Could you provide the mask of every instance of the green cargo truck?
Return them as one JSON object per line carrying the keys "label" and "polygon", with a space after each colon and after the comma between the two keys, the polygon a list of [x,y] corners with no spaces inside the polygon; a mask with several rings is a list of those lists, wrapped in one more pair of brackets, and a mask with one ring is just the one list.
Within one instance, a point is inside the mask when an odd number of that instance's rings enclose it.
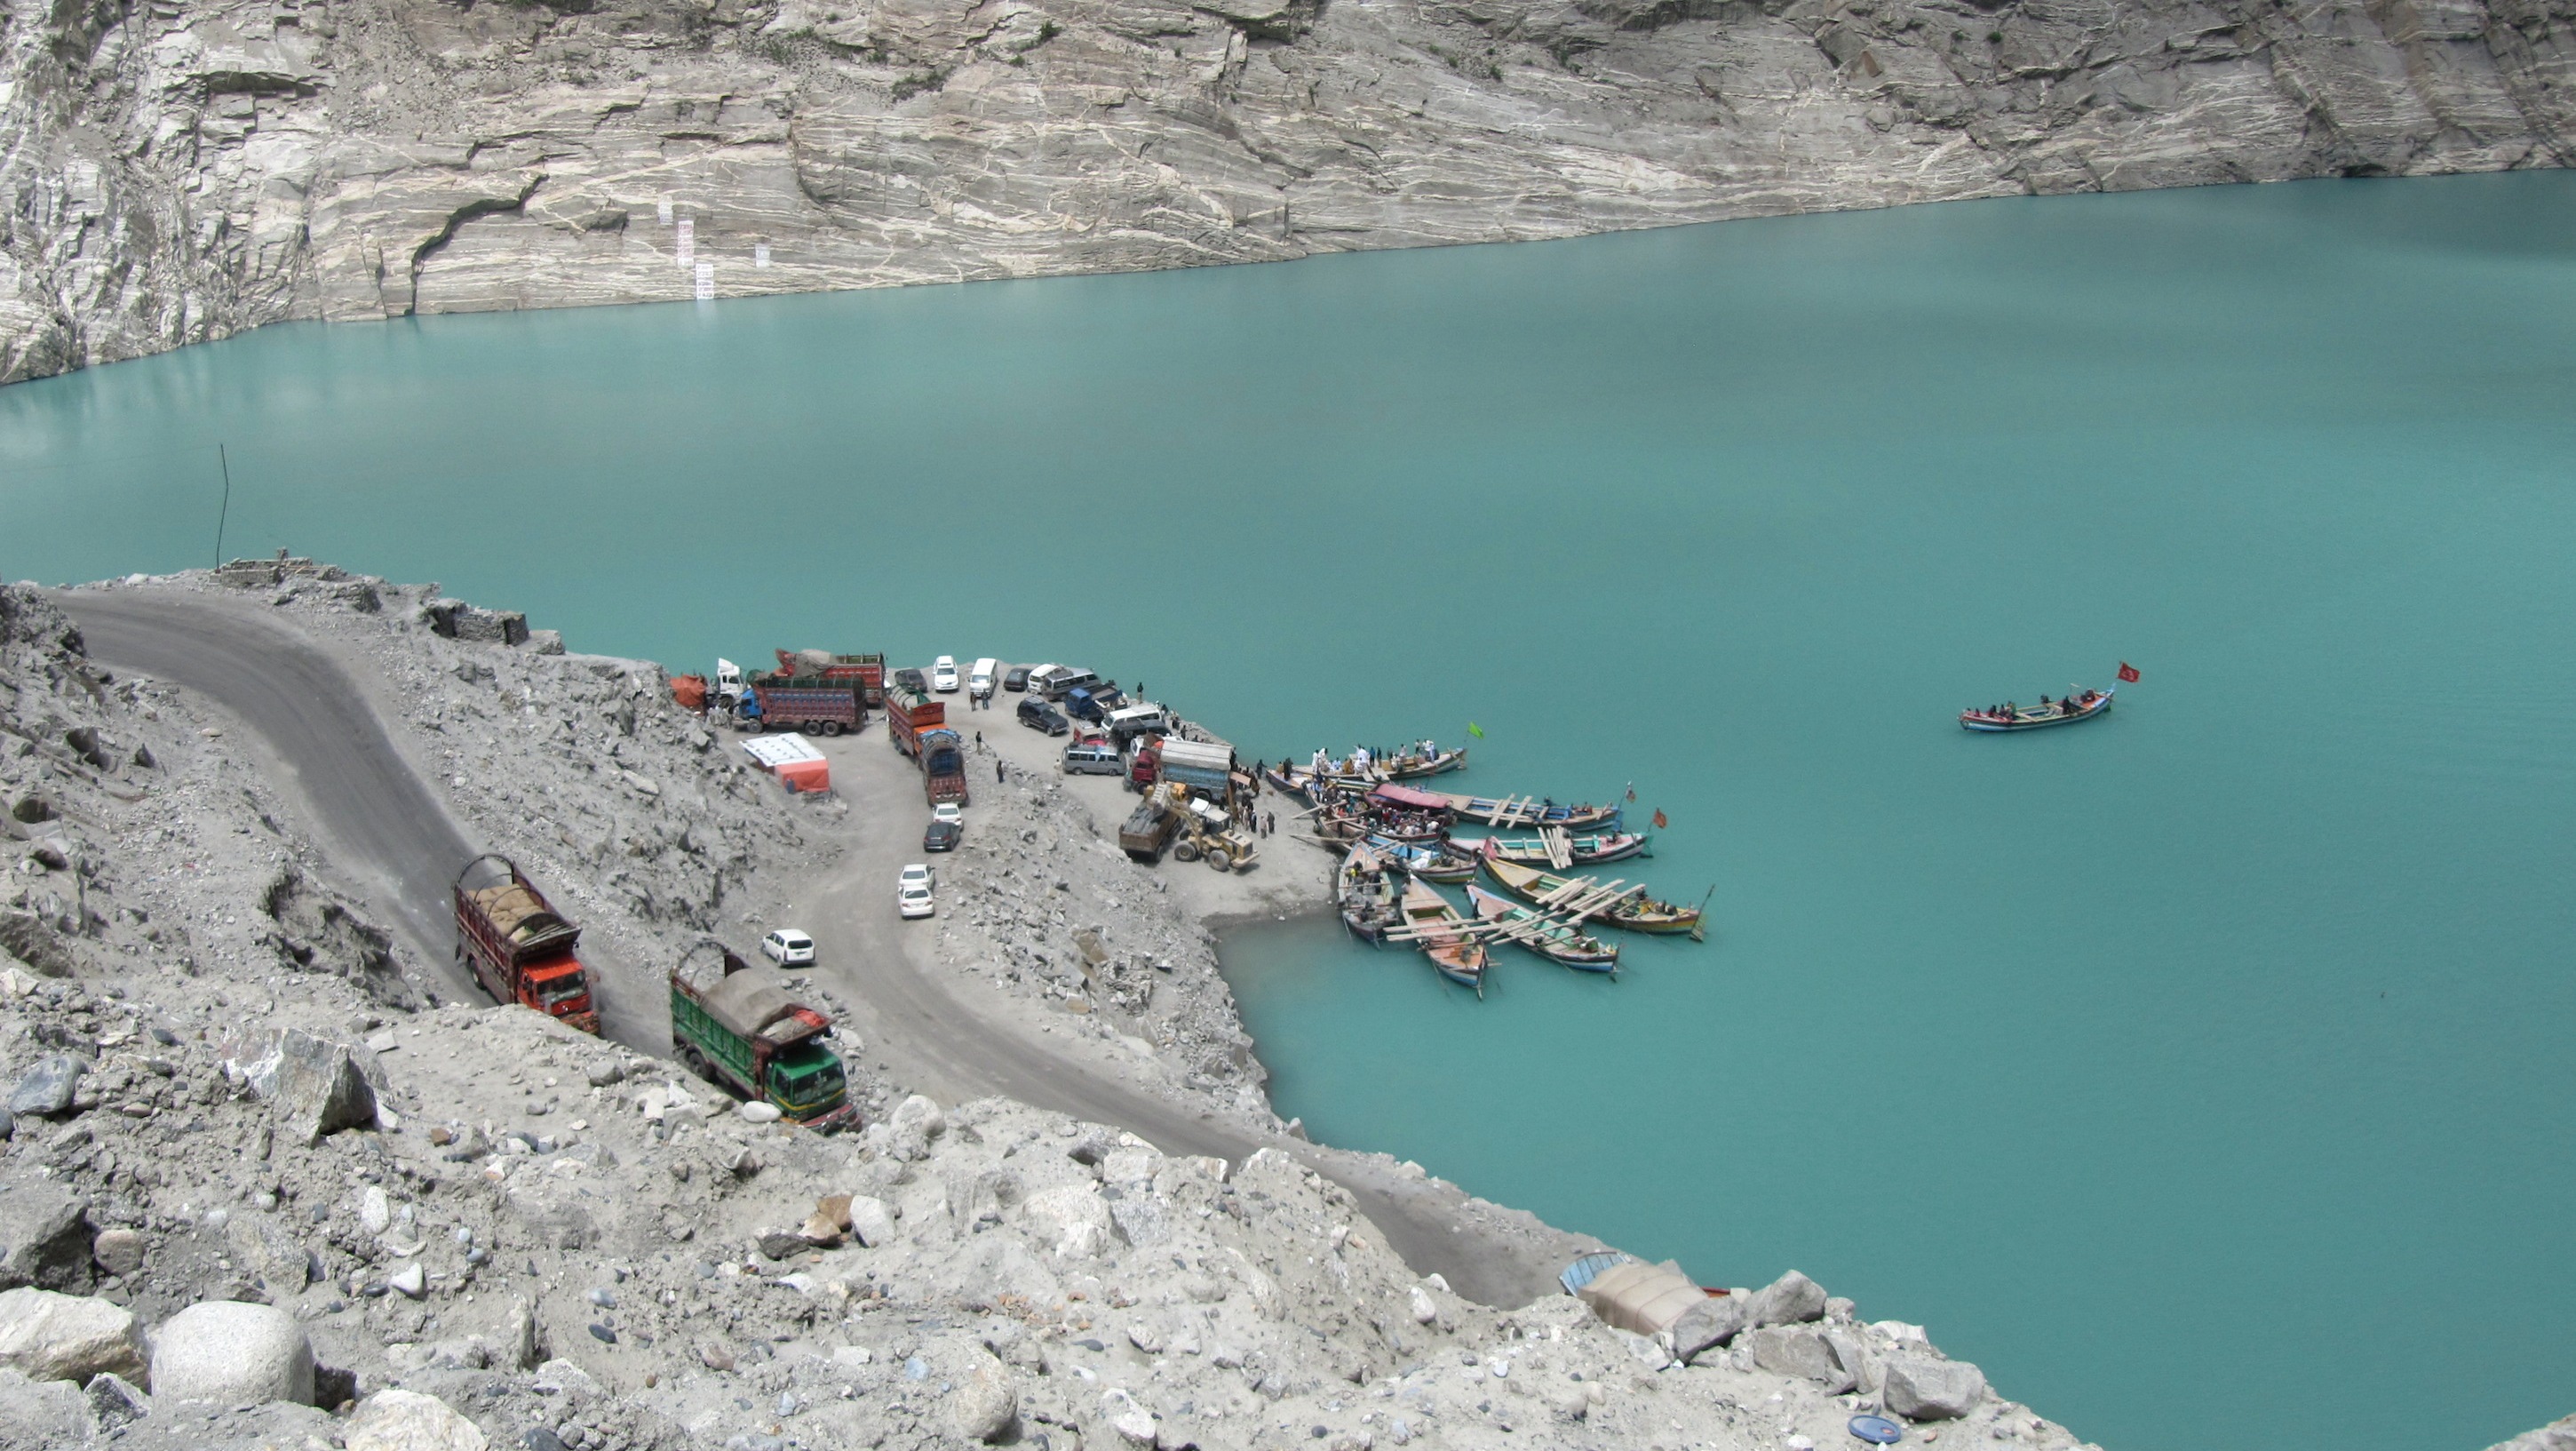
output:
{"label": "green cargo truck", "polygon": [[775,1105],[786,1120],[822,1131],[854,1125],[857,1116],[848,1101],[843,1065],[823,1041],[832,1027],[829,1019],[794,998],[721,944],[709,939],[690,951],[670,974],[673,1045],[693,1071],[745,1098]]}

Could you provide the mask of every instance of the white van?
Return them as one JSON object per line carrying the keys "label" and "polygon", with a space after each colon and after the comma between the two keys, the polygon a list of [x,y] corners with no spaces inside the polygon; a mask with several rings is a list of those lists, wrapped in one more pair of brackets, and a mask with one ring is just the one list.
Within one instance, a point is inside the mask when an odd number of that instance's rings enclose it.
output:
{"label": "white van", "polygon": [[999,673],[999,662],[991,657],[982,657],[974,661],[969,675],[968,690],[971,697],[978,700],[988,700],[993,696]]}

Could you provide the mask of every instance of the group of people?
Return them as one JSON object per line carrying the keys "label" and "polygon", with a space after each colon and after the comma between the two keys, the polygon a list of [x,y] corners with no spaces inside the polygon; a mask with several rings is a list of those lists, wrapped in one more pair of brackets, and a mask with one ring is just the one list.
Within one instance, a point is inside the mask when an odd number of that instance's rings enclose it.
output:
{"label": "group of people", "polygon": [[2008,721],[2078,715],[2101,699],[2101,692],[2086,688],[2080,695],[2071,695],[2054,701],[2044,694],[2036,712],[2026,717],[2015,702],[2008,701],[1999,706],[1990,705],[1981,714],[1988,719]]}

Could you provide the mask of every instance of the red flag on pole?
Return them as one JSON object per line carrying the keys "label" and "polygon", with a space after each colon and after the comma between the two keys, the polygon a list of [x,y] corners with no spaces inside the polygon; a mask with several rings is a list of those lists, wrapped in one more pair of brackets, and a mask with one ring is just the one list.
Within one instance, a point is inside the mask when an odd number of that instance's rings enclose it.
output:
{"label": "red flag on pole", "polygon": [[2133,683],[2140,680],[2140,673],[2135,667],[2124,661],[2120,664],[2118,671],[2118,679],[2125,683]]}
{"label": "red flag on pole", "polygon": [[1668,828],[1669,824],[1665,814],[1658,808],[1653,814],[1652,820],[1655,828],[1659,830]]}

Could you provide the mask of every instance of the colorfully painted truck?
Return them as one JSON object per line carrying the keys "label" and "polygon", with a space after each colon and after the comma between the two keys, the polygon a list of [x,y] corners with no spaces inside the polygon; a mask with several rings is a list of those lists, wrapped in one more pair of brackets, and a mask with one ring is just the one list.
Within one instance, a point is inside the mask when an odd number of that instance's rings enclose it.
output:
{"label": "colorfully painted truck", "polygon": [[824,1041],[833,1026],[827,1017],[790,997],[784,989],[712,938],[692,949],[670,973],[673,1046],[692,1070],[743,1097],[775,1106],[786,1120],[826,1131],[855,1124],[857,1114],[848,1101],[843,1063]]}
{"label": "colorfully painted truck", "polygon": [[819,677],[826,680],[854,682],[862,688],[863,703],[873,706],[882,706],[886,670],[882,653],[864,654],[837,654],[816,650],[792,651],[781,649],[775,652],[782,674],[798,677]]}
{"label": "colorfully painted truck", "polygon": [[923,767],[926,799],[932,803],[954,802],[963,806],[969,799],[962,739],[955,730],[945,725],[945,704],[904,686],[890,686],[885,693],[889,735],[894,746]]}
{"label": "colorfully painted truck", "polygon": [[920,733],[945,726],[945,704],[920,692],[897,686],[886,689],[885,702],[891,744],[908,756],[918,759]]}
{"label": "colorfully painted truck", "polygon": [[601,1029],[586,970],[576,953],[581,929],[558,914],[509,858],[488,854],[471,860],[452,886],[458,936],[456,955],[496,1001],[522,1005],[556,1018],[581,1031],[596,1035]]}
{"label": "colorfully painted truck", "polygon": [[962,806],[969,803],[969,794],[965,771],[965,753],[962,740],[955,730],[943,726],[920,733],[918,759],[924,774],[926,799],[933,805],[952,802]]}
{"label": "colorfully painted truck", "polygon": [[782,681],[773,677],[751,684],[736,708],[737,723],[745,730],[800,730],[827,737],[861,729],[865,719],[860,685],[854,681],[827,681],[813,677]]}

